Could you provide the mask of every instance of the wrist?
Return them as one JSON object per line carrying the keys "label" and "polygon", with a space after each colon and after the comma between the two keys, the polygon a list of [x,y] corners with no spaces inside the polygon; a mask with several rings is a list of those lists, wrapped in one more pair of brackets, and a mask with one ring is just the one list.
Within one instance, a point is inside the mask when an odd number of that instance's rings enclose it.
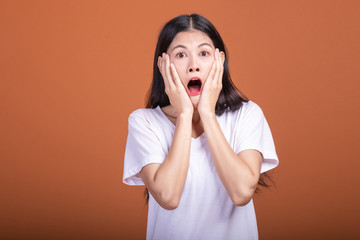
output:
{"label": "wrist", "polygon": [[190,116],[192,117],[194,110],[193,106],[192,108],[186,108],[179,111],[178,110],[178,114],[176,115],[180,116],[181,115],[186,116]]}
{"label": "wrist", "polygon": [[190,122],[193,116],[193,112],[191,111],[185,111],[183,112],[182,112],[177,115],[177,119],[180,120],[190,120]]}
{"label": "wrist", "polygon": [[216,119],[216,117],[215,110],[213,111],[202,111],[200,112],[199,110],[199,114],[200,116],[202,121],[205,122],[210,121],[208,120]]}

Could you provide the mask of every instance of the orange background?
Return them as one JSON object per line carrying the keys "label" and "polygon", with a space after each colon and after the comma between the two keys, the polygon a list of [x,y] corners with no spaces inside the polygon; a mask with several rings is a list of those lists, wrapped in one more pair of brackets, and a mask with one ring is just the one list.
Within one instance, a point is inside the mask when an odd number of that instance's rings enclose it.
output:
{"label": "orange background", "polygon": [[272,174],[277,186],[254,197],[261,239],[346,239],[359,235],[358,225],[360,194],[358,184],[360,120],[359,86],[360,72],[360,1],[185,1],[172,2],[163,0],[149,1],[22,1],[0,0],[0,6],[0,157],[1,161],[0,239],[145,239],[147,209],[143,196],[143,187],[130,187],[122,183],[123,159],[127,134],[127,117],[134,110],[144,106],[144,97],[151,83],[153,55],[158,33],[165,22],[179,14],[196,12],[210,19],[222,35],[230,54],[230,68],[234,82],[252,100],[261,106],[271,127],[281,165]]}

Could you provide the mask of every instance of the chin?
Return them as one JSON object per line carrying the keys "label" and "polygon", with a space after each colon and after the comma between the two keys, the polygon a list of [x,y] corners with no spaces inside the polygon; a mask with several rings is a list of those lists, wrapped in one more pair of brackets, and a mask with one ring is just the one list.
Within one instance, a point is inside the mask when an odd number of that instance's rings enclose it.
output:
{"label": "chin", "polygon": [[190,96],[190,99],[195,109],[197,109],[200,99],[200,94],[195,96]]}

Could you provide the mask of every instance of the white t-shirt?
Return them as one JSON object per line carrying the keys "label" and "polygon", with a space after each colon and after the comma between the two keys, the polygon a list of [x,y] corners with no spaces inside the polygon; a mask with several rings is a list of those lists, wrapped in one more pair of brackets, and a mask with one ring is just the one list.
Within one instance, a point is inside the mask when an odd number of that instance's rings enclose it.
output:
{"label": "white t-shirt", "polygon": [[[187,177],[178,207],[173,210],[163,209],[150,194],[147,229],[147,239],[171,240],[184,239],[205,240],[258,239],[258,233],[253,201],[244,206],[235,206],[228,195],[216,171],[205,134],[200,135],[197,139],[191,138],[191,144],[189,168]],[[129,185],[144,185],[139,173],[144,166],[151,163],[162,163],[170,148],[175,130],[175,126],[164,114],[159,107],[153,109],[138,109],[129,116],[129,130],[125,154],[123,182]],[[272,136],[267,122],[260,107],[253,102],[249,101],[238,110],[234,112],[226,112],[216,118],[228,142],[236,154],[247,149],[255,149],[262,153],[263,159],[261,173],[278,166],[278,161]]]}

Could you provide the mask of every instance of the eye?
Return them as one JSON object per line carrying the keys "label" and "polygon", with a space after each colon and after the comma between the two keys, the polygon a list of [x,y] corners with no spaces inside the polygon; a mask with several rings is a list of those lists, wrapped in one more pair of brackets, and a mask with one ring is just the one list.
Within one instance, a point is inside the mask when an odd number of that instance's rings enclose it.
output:
{"label": "eye", "polygon": [[209,52],[205,51],[201,51],[200,54],[201,56],[205,56],[204,57],[209,55]]}
{"label": "eye", "polygon": [[181,58],[185,57],[185,53],[181,52],[180,52],[176,54],[176,57]]}

